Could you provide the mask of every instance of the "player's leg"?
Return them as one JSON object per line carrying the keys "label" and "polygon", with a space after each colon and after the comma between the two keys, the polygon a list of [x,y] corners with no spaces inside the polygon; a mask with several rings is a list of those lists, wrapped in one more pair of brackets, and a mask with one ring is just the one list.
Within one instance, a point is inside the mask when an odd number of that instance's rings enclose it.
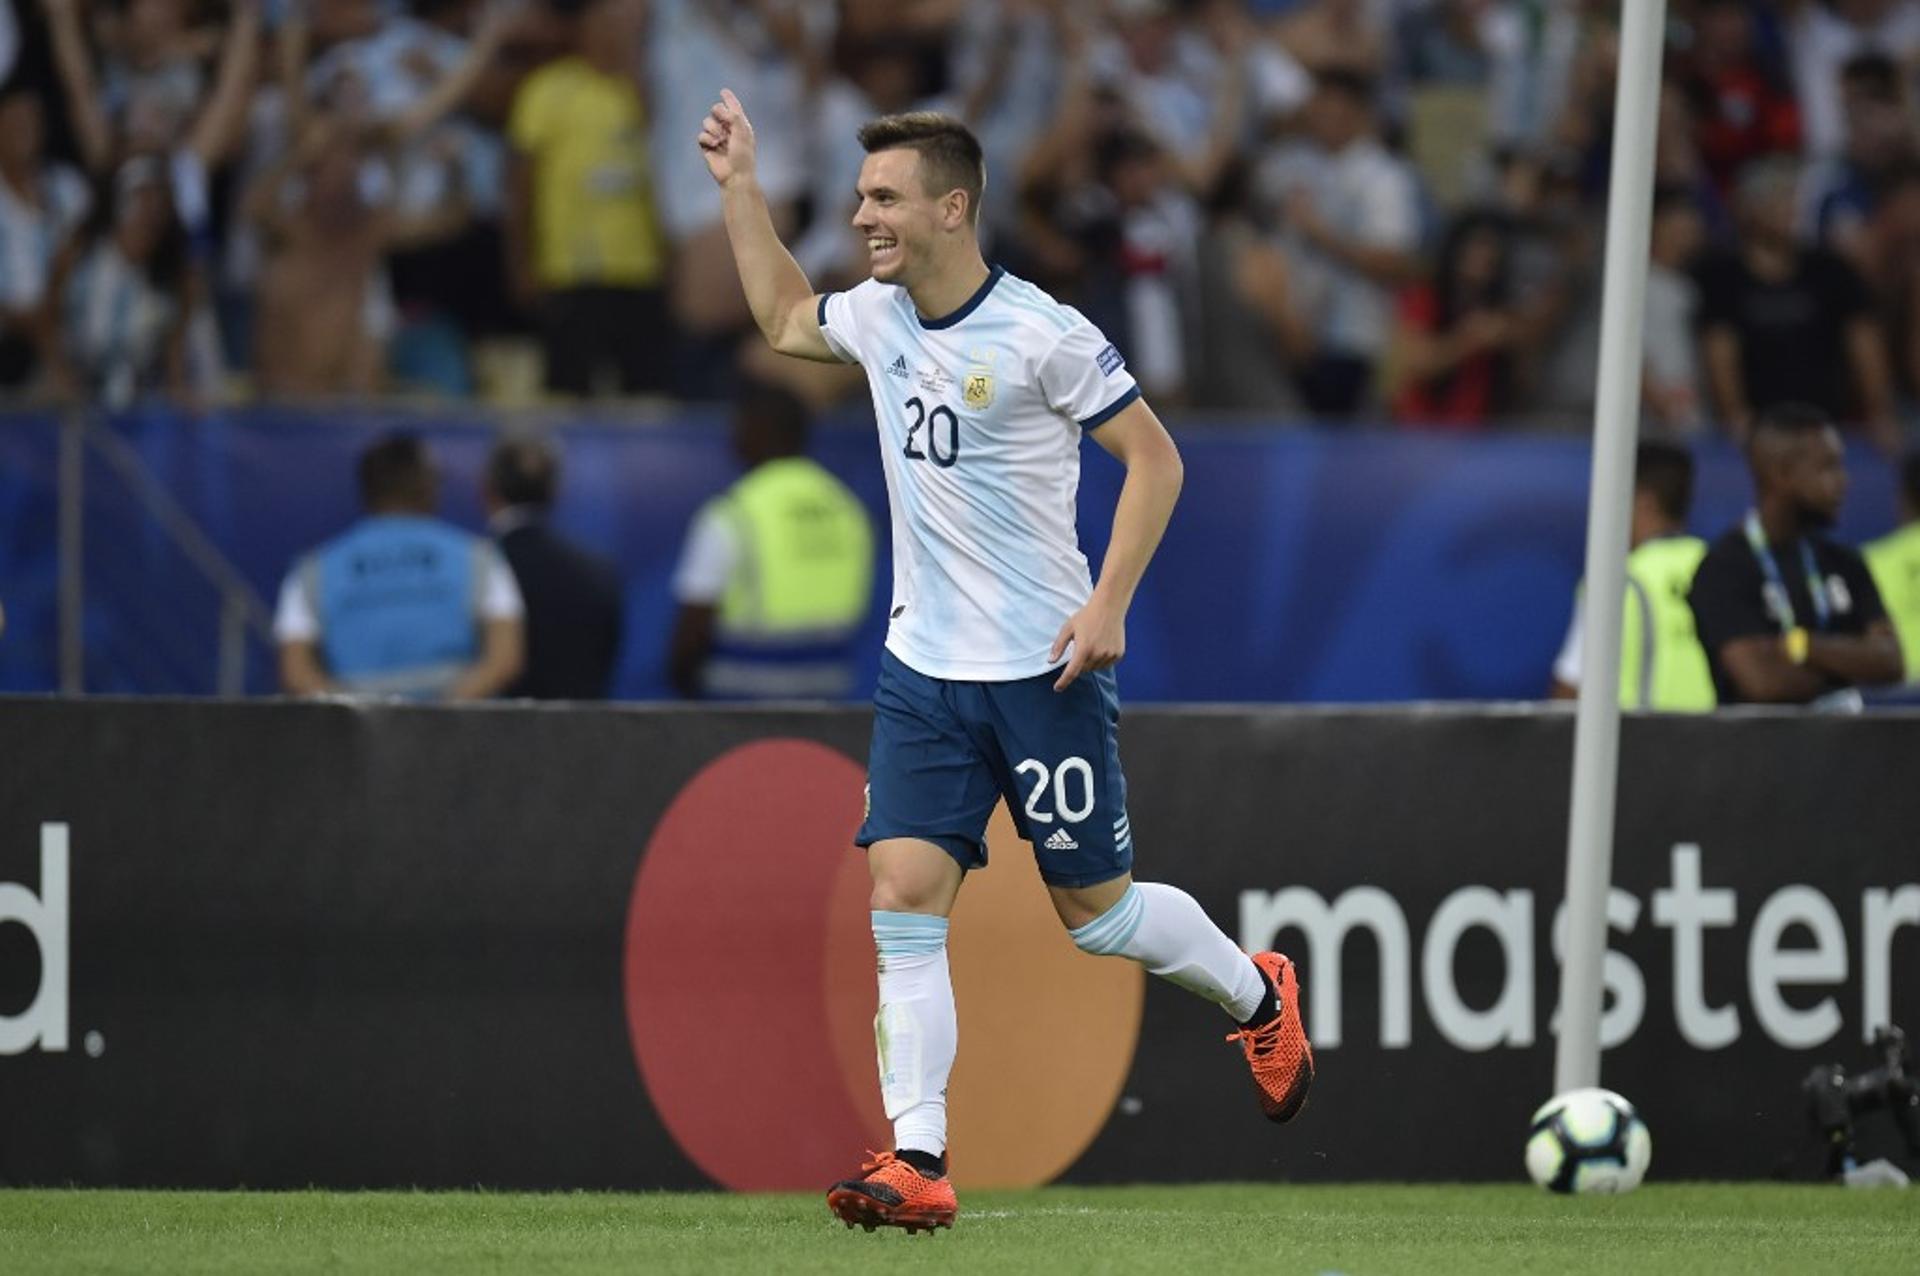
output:
{"label": "player's leg", "polygon": [[1151,972],[1219,1005],[1241,1026],[1233,1036],[1247,1053],[1266,1114],[1281,1122],[1298,1113],[1312,1079],[1312,1057],[1298,1013],[1296,976],[1288,959],[1277,953],[1247,954],[1222,931],[1188,893],[1171,885],[1132,880],[1133,840],[1118,746],[1118,699],[1112,672],[1102,670],[1056,694],[1047,678],[1007,686],[1002,696],[1004,722],[999,734],[1014,785],[1007,793],[1023,832],[1032,844],[1057,914],[1083,952],[1133,959]]}
{"label": "player's leg", "polygon": [[985,865],[984,829],[999,794],[973,740],[954,714],[946,685],[916,673],[886,654],[875,698],[875,723],[869,765],[868,813],[856,841],[868,850],[879,995],[875,1026],[882,1095],[894,1132],[894,1149],[864,1166],[860,1175],[833,1185],[827,1200],[835,1215],[851,1225],[917,1228],[951,1225],[958,1208],[946,1171],[946,1087],[957,1049],[957,1020],[947,953],[947,921],[967,869]]}
{"label": "player's leg", "polygon": [[1241,1027],[1227,1039],[1240,1044],[1251,1070],[1264,1113],[1275,1122],[1289,1121],[1303,1108],[1314,1077],[1314,1061],[1299,1012],[1297,975],[1289,959],[1278,952],[1245,953],[1213,923],[1195,899],[1175,886],[1123,878],[1085,888],[1048,885],[1055,909],[1076,945],[1089,954],[1129,958],[1169,981],[1220,1005]]}
{"label": "player's leg", "polygon": [[893,1123],[895,1154],[923,1171],[942,1174],[947,1140],[946,1088],[957,1049],[957,1019],[947,951],[948,919],[964,877],[959,861],[939,844],[912,838],[890,838],[874,842],[867,851],[872,885],[870,905],[878,971],[878,1006],[875,1027],[882,1096],[887,1117]]}

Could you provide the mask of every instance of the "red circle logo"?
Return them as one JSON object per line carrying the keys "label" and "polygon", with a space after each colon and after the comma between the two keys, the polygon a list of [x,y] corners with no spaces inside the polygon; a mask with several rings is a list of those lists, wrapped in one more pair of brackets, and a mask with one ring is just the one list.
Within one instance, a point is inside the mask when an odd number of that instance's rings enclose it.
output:
{"label": "red circle logo", "polygon": [[[864,770],[837,750],[805,740],[779,739],[741,745],[706,765],[675,797],[646,847],[629,904],[623,973],[629,1033],[641,1075],[659,1117],[683,1151],[715,1182],[739,1190],[817,1189],[853,1170],[862,1151],[893,1146],[877,1092],[872,1026],[876,994],[865,859],[850,847],[861,817]],[[1139,1031],[1143,974],[1132,962],[1087,957],[1075,949],[1054,918],[1030,850],[1001,809],[988,830],[991,870],[972,875],[954,916],[949,947],[963,1042],[948,1090],[954,1175],[961,1186],[1027,1186],[1049,1181],[1074,1161],[1103,1126],[1124,1083]]]}

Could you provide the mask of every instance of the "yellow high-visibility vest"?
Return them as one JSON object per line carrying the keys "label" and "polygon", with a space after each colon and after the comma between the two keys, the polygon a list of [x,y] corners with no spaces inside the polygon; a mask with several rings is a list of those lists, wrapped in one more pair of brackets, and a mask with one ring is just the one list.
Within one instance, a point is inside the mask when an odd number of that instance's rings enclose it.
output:
{"label": "yellow high-visibility vest", "polygon": [[866,510],[840,480],[806,457],[787,457],[759,465],[732,486],[722,499],[738,533],[741,556],[717,614],[723,638],[753,642],[822,637],[850,630],[863,620],[870,596],[873,566],[873,536]]}
{"label": "yellow high-visibility vest", "polygon": [[1695,573],[1707,550],[1705,541],[1687,536],[1651,538],[1627,557],[1619,692],[1621,707],[1676,712],[1704,712],[1715,708],[1716,698],[1705,650],[1700,642],[1687,596]]}
{"label": "yellow high-visibility vest", "polygon": [[1920,682],[1920,522],[1915,522],[1863,547],[1862,554],[1898,635],[1905,665],[1905,679],[1910,682]]}

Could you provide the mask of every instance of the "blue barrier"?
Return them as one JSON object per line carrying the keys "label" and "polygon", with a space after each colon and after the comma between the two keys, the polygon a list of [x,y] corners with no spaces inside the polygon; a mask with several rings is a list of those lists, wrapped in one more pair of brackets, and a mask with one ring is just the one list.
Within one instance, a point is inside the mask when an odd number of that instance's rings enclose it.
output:
{"label": "blue barrier", "polygon": [[[1588,443],[1565,435],[1458,436],[1266,427],[1182,420],[1173,423],[1187,463],[1186,495],[1132,612],[1120,686],[1130,701],[1370,701],[1529,698],[1540,694],[1565,627],[1582,553]],[[264,409],[193,417],[154,408],[112,422],[271,605],[289,562],[354,518],[353,461],[380,431],[405,426],[427,437],[444,470],[443,513],[472,529],[483,525],[478,484],[490,436],[478,414]],[[567,465],[557,526],[618,562],[628,585],[628,638],[616,687],[621,698],[664,697],[663,649],[673,608],[668,585],[687,522],[702,501],[734,478],[722,410],[686,407],[653,424],[580,414],[553,423]],[[88,466],[88,689],[202,693],[212,690],[213,596],[96,462]],[[57,424],[45,416],[0,416],[0,594],[10,621],[0,640],[0,690],[45,690],[55,685]],[[869,421],[850,416],[821,425],[812,450],[887,523],[884,484]],[[1694,526],[1708,535],[1733,523],[1750,499],[1743,464],[1729,445],[1703,444]],[[1857,449],[1841,536],[1856,541],[1883,532],[1894,520],[1893,474],[1883,460]],[[1097,565],[1123,472],[1089,441],[1083,471],[1080,538]],[[885,561],[863,644],[866,686],[876,670],[890,569]],[[257,648],[247,674],[250,690],[272,690],[272,665]]]}

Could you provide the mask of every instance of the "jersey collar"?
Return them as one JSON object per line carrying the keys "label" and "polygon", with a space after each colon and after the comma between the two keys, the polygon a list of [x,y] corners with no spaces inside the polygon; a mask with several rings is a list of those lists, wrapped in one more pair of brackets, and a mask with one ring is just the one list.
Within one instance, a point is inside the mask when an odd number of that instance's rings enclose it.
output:
{"label": "jersey collar", "polygon": [[930,319],[919,316],[916,309],[916,317],[923,329],[938,330],[952,327],[972,313],[983,302],[1005,273],[1004,268],[997,265],[992,267],[987,278],[971,297],[957,309],[938,319]]}

